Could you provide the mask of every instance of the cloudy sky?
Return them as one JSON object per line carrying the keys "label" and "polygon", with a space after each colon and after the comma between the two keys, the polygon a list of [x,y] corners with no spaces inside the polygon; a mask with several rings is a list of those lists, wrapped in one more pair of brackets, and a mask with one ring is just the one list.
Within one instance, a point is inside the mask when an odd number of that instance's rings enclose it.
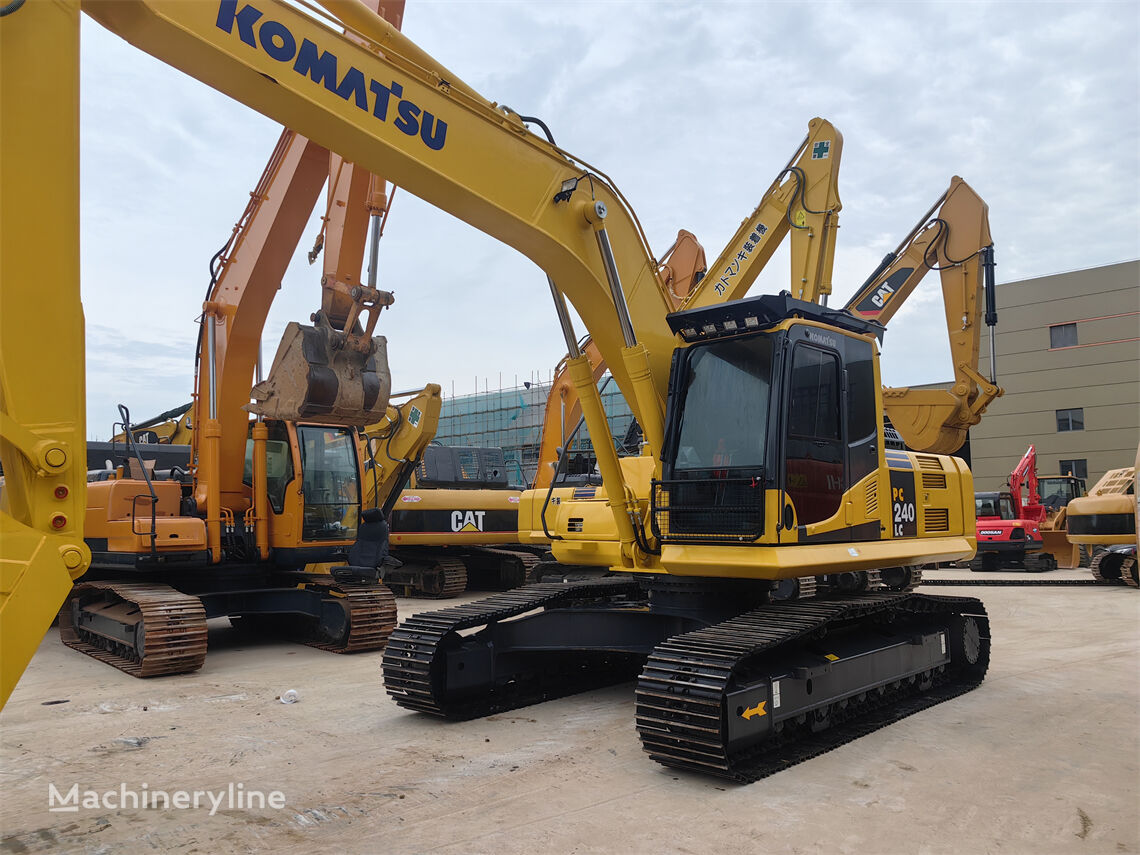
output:
{"label": "cloudy sky", "polygon": [[[714,258],[800,142],[812,116],[828,117],[844,134],[840,223],[832,305],[843,302],[958,174],[989,202],[1000,282],[1140,258],[1140,6],[1131,0],[1080,4],[1037,2],[853,3],[839,2],[448,2],[408,0],[404,32],[486,97],[547,121],[560,145],[607,172],[629,199],[659,255],[682,227],[694,232]],[[194,344],[209,259],[228,237],[280,131],[276,124],[143,54],[87,19],[82,30],[82,271],[87,330],[88,436],[107,439],[119,401],[139,420],[190,400]],[[406,193],[398,192],[380,251],[380,284],[398,295],[396,306],[382,316],[396,390],[437,382],[451,395],[548,376],[564,350],[542,271],[521,255]],[[933,273],[893,321],[884,346],[884,380],[895,385],[940,381],[951,376],[936,277]],[[306,319],[319,304],[319,271],[303,257],[319,228],[314,216],[272,310],[263,347],[270,356],[286,322]],[[772,261],[752,293],[776,292],[789,281],[785,254]]]}

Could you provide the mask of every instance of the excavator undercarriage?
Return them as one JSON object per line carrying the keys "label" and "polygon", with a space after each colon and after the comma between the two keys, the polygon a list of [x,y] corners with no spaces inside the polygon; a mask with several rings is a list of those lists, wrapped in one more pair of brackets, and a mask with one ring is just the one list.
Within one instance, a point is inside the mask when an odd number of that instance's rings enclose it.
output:
{"label": "excavator undercarriage", "polygon": [[339,654],[382,649],[396,624],[396,603],[389,590],[379,585],[341,583],[325,578],[297,574],[268,580],[264,585],[192,594],[193,584],[172,585],[151,581],[83,581],[73,588],[59,614],[60,637],[66,645],[133,676],[142,678],[192,672],[202,667],[207,651],[207,618],[228,616],[241,629],[277,636]]}
{"label": "excavator undercarriage", "polygon": [[660,763],[748,783],[975,687],[989,666],[990,638],[986,611],[978,600],[890,592],[792,603],[769,603],[763,586],[732,580],[637,579],[619,576],[575,583],[541,583],[404,621],[391,637],[382,662],[387,691],[400,706],[451,719],[471,719],[636,678],[637,726],[645,750]]}

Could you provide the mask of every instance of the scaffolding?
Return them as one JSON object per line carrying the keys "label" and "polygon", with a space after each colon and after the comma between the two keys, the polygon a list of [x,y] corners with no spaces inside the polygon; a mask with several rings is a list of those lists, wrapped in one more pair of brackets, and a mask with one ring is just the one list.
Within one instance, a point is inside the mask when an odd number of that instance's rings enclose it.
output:
{"label": "scaffolding", "polygon": [[[511,486],[523,488],[532,484],[537,470],[545,408],[552,384],[539,382],[443,399],[436,441],[446,446],[472,446],[486,448],[502,447]],[[637,453],[640,437],[632,412],[617,387],[608,381],[608,374],[599,383],[608,422],[619,453]],[[593,460],[593,445],[583,425],[567,452],[578,457],[578,467],[585,460]],[[564,426],[568,435],[574,430],[575,425]]]}

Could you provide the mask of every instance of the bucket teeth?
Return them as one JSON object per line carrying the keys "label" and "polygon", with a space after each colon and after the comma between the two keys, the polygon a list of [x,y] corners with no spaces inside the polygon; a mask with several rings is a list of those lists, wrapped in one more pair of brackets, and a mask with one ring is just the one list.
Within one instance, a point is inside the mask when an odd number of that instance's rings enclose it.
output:
{"label": "bucket teeth", "polygon": [[345,344],[346,335],[331,328],[321,317],[315,326],[307,326],[294,322],[287,325],[266,380],[254,387],[251,394],[253,401],[244,408],[265,417],[293,421],[311,419],[335,425],[361,427],[381,421],[386,412],[391,388],[391,378],[387,358],[386,339],[382,336],[372,337],[370,353],[362,353]]}

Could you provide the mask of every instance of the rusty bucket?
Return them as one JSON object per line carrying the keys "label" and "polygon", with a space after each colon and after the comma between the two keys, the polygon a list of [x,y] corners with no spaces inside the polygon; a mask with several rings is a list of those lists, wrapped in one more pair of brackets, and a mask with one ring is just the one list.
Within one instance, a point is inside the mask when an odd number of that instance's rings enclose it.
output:
{"label": "rusty bucket", "polygon": [[293,322],[286,327],[266,380],[254,386],[250,396],[254,401],[244,408],[265,417],[292,421],[314,420],[327,424],[361,427],[378,422],[386,414],[391,388],[391,377],[387,359],[386,338],[380,336],[364,339],[366,350],[359,350],[352,346],[344,333],[333,329],[321,315],[313,327]]}

